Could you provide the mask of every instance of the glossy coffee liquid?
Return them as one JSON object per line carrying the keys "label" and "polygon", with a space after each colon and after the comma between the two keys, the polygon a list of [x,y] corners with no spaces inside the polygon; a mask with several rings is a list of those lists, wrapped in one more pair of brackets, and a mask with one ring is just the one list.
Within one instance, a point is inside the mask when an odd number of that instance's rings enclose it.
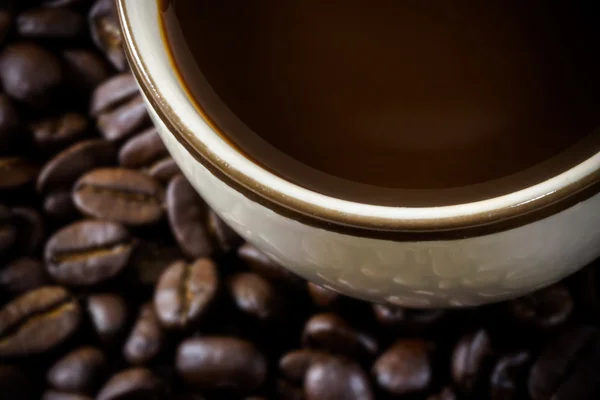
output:
{"label": "glossy coffee liquid", "polygon": [[596,152],[600,146],[596,128],[600,121],[600,8],[589,1],[505,0],[470,1],[384,0],[161,0],[164,34],[175,65],[199,110],[223,135],[250,158],[285,179],[324,194],[367,203],[406,206],[441,205],[483,199],[526,187],[565,171]]}

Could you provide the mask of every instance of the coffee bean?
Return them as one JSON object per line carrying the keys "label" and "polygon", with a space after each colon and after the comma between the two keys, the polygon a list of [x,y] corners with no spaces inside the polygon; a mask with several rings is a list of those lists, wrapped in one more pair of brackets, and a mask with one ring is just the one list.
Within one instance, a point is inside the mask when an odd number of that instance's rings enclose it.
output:
{"label": "coffee bean", "polygon": [[45,229],[43,219],[39,212],[31,208],[18,207],[11,210],[13,223],[17,230],[17,240],[15,246],[16,250],[20,255],[37,254],[41,248],[45,235]]}
{"label": "coffee bean", "polygon": [[279,370],[285,378],[297,385],[302,385],[307,372],[311,365],[318,361],[328,358],[332,356],[324,352],[310,349],[302,349],[289,352],[282,357],[279,362]]}
{"label": "coffee bean", "polygon": [[35,180],[39,171],[39,167],[34,163],[20,157],[0,157],[0,190],[9,190],[19,188]]}
{"label": "coffee bean", "polygon": [[131,238],[125,228],[116,223],[90,220],[84,220],[65,227],[52,236],[47,243],[45,251],[45,258],[49,274],[57,281],[66,285],[94,285],[115,277],[126,267],[130,259],[134,246]]}
{"label": "coffee bean", "polygon": [[49,384],[58,391],[86,394],[93,394],[104,378],[108,368],[108,363],[106,358],[101,351],[93,347],[85,346],[87,347],[81,347],[69,353],[57,361],[49,370],[46,376]]}
{"label": "coffee bean", "polygon": [[171,229],[175,238],[183,252],[190,258],[197,258],[211,256],[214,252],[214,248],[205,224],[207,219],[207,206],[187,180],[180,174],[170,182],[167,189],[166,196],[167,213]]}
{"label": "coffee bean", "polygon": [[136,280],[140,284],[154,287],[158,282],[161,275],[170,265],[184,258],[183,254],[179,248],[174,246],[163,246],[153,243],[144,242],[137,246],[136,253],[132,262],[132,268],[135,272]]}
{"label": "coffee bean", "polygon": [[112,77],[105,81],[95,89],[90,102],[90,114],[94,117],[98,117],[105,113],[112,111],[118,107],[138,96],[139,90],[135,79],[131,73],[124,73]]}
{"label": "coffee bean", "polygon": [[308,292],[311,298],[316,305],[320,307],[325,308],[332,309],[337,308],[348,298],[330,289],[308,282],[307,285]]}
{"label": "coffee bean", "polygon": [[275,391],[276,395],[274,398],[284,400],[305,400],[305,397],[303,388],[294,386],[284,380],[280,379],[276,383],[276,387]]}
{"label": "coffee bean", "polygon": [[17,140],[17,136],[19,132],[20,124],[20,120],[17,112],[9,98],[4,94],[0,92],[0,155],[7,153],[13,143]]}
{"label": "coffee bean", "polygon": [[108,66],[105,61],[92,51],[85,49],[72,49],[70,50],[65,50],[61,52],[61,58],[65,67],[66,79],[70,86],[76,89],[81,90],[86,92],[95,88],[101,83],[105,81],[110,75],[110,71]]}
{"label": "coffee bean", "polygon": [[520,351],[503,356],[499,359],[494,368],[491,376],[490,387],[491,387],[490,400],[515,400],[523,398],[524,393],[521,392],[521,387],[524,387],[525,379],[527,375],[531,355],[525,351]]}
{"label": "coffee bean", "polygon": [[42,400],[93,400],[92,398],[85,395],[72,393],[68,393],[52,390],[48,390],[42,395]]}
{"label": "coffee bean", "polygon": [[7,209],[0,203],[0,256],[8,252],[8,251],[14,243],[17,237],[17,231],[12,221],[12,216],[8,209]]}
{"label": "coffee bean", "polygon": [[292,272],[279,265],[262,252],[255,247],[248,243],[246,243],[238,249],[237,253],[240,259],[246,263],[253,271],[273,282],[277,286],[284,286],[287,288],[292,288],[298,290],[304,290],[307,282]]}
{"label": "coffee bean", "polygon": [[433,327],[442,320],[446,312],[440,309],[412,309],[389,305],[377,304],[373,304],[373,309],[375,317],[380,325],[407,333],[421,333]]}
{"label": "coffee bean", "polygon": [[19,43],[8,45],[0,56],[0,81],[5,92],[14,99],[35,107],[43,107],[49,103],[64,78],[60,63],[54,55],[33,43]]}
{"label": "coffee bean", "polygon": [[148,168],[148,174],[161,183],[166,184],[173,178],[177,175],[181,173],[178,166],[172,158],[168,157],[158,161]]}
{"label": "coffee bean", "polygon": [[101,139],[93,139],[80,142],[73,145],[60,153],[46,163],[38,177],[37,188],[39,192],[53,191],[68,188],[82,175],[92,169],[113,164],[115,160],[116,155],[114,147],[109,143]]}
{"label": "coffee bean", "polygon": [[154,306],[161,325],[170,329],[185,329],[197,323],[206,313],[215,300],[218,288],[218,277],[215,263],[208,259],[200,259],[190,264],[183,262],[177,262],[168,267],[162,275],[157,285],[154,295]]}
{"label": "coffee bean", "polygon": [[107,58],[119,71],[123,71],[127,69],[127,62],[123,48],[123,39],[114,7],[114,2],[110,0],[97,0],[94,4],[89,15],[89,22],[91,35],[94,42],[99,49],[104,53]]}
{"label": "coffee bean", "polygon": [[216,214],[213,210],[209,210],[208,215],[208,229],[215,242],[217,243],[220,250],[225,253],[233,251],[243,243],[243,239]]}
{"label": "coffee bean", "polygon": [[54,151],[69,145],[83,137],[88,129],[88,122],[85,117],[77,113],[72,112],[68,112],[62,115],[42,120],[30,125],[32,130],[35,143],[42,151],[46,151],[50,150]]}
{"label": "coffee bean", "polygon": [[427,400],[457,400],[457,397],[455,393],[451,387],[445,387],[445,388],[440,391],[440,392],[435,394],[428,397]]}
{"label": "coffee bean", "polygon": [[163,388],[162,382],[150,370],[143,368],[133,368],[121,372],[115,375],[105,384],[96,397],[97,400],[113,400],[142,399],[153,400],[164,399]]}
{"label": "coffee bean", "polygon": [[113,294],[97,294],[89,297],[87,301],[87,310],[93,327],[102,342],[108,345],[113,345],[120,339],[127,325],[127,318],[128,314],[127,307],[124,300],[120,296]]}
{"label": "coffee bean", "polygon": [[146,225],[158,222],[163,217],[164,189],[158,183],[148,176],[133,170],[117,168],[108,168],[95,170],[80,178],[75,185],[73,193],[73,200],[77,208],[83,213],[92,217],[120,222],[129,225]]}
{"label": "coffee bean", "polygon": [[20,258],[10,263],[0,271],[0,288],[8,293],[14,295],[18,295],[50,284],[49,278],[46,274],[43,264],[38,260],[30,258]]}
{"label": "coffee bean", "polygon": [[31,390],[30,383],[25,372],[17,366],[13,365],[4,365],[0,364],[0,391],[3,400],[22,400],[31,398]]}
{"label": "coffee bean", "polygon": [[267,361],[263,354],[249,342],[229,337],[202,337],[184,340],[178,347],[176,357],[176,366],[179,373],[186,383],[197,390],[224,391],[239,394],[248,394],[259,388],[265,380],[267,375]]}
{"label": "coffee bean", "polygon": [[231,276],[228,281],[229,291],[238,309],[248,315],[263,321],[271,321],[283,317],[285,308],[284,302],[284,298],[268,281],[257,274],[251,273],[238,273]]}
{"label": "coffee bean", "polygon": [[119,153],[119,162],[121,166],[134,169],[151,165],[154,162],[167,156],[168,153],[155,128],[152,128],[138,134],[130,139],[124,144]]}
{"label": "coffee bean", "polygon": [[381,388],[390,393],[397,396],[401,396],[421,393],[429,389],[433,381],[432,352],[434,348],[433,344],[423,340],[405,339],[397,341],[378,358],[373,367],[373,373],[377,383]]}
{"label": "coffee bean", "polygon": [[145,104],[141,96],[137,96],[128,102],[120,106],[114,110],[100,115],[97,121],[97,125],[98,129],[107,140],[115,142],[123,140],[127,138],[133,134],[150,125],[150,118],[147,112]]}
{"label": "coffee bean", "polygon": [[18,15],[17,22],[17,31],[21,37],[33,39],[75,39],[79,38],[83,35],[85,28],[85,18],[80,14],[67,8],[34,8],[26,11]]}
{"label": "coffee bean", "polygon": [[563,284],[556,284],[551,286],[509,302],[508,307],[511,316],[518,321],[540,329],[551,329],[556,328],[562,325],[568,320],[572,313],[574,307],[574,303],[569,291]]}
{"label": "coffee bean", "polygon": [[163,345],[164,338],[164,334],[156,316],[152,302],[142,306],[139,316],[124,346],[123,351],[125,359],[132,365],[142,365],[151,362],[159,353]]}
{"label": "coffee bean", "polygon": [[63,342],[73,334],[79,326],[81,315],[80,307],[67,291],[59,287],[45,287],[28,292],[15,299],[0,310],[0,357],[21,357],[43,353],[52,349]]}
{"label": "coffee bean", "polygon": [[74,219],[78,215],[78,211],[73,203],[71,193],[70,191],[61,190],[53,193],[49,193],[44,199],[43,208],[44,211],[49,217],[64,220]]}
{"label": "coffee bean", "polygon": [[369,400],[374,398],[367,375],[357,363],[332,357],[321,361],[315,362],[307,371],[304,384],[304,388],[307,400],[335,400],[339,399],[352,400]]}
{"label": "coffee bean", "polygon": [[302,335],[303,343],[308,346],[353,358],[365,359],[375,356],[378,351],[378,343],[373,337],[357,330],[350,326],[346,321],[336,314],[331,313],[315,314],[306,323]]}
{"label": "coffee bean", "polygon": [[491,339],[487,331],[482,329],[474,333],[468,334],[462,337],[456,345],[453,351],[451,369],[453,381],[463,392],[470,393],[475,391],[488,371],[493,351]]}

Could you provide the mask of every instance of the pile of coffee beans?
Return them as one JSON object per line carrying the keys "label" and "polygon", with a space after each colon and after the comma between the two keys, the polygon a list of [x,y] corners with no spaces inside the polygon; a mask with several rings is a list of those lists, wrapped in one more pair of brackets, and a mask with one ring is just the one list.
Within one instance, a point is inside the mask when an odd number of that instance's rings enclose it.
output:
{"label": "pile of coffee beans", "polygon": [[480,399],[586,400],[600,398],[600,293],[594,264],[563,282],[517,300],[479,308],[456,310],[419,310],[364,303],[303,281],[280,267],[235,234],[205,204],[179,172],[153,128],[123,54],[122,40],[112,0],[1,0],[0,15],[0,396],[3,400],[232,399],[386,399],[431,400]]}

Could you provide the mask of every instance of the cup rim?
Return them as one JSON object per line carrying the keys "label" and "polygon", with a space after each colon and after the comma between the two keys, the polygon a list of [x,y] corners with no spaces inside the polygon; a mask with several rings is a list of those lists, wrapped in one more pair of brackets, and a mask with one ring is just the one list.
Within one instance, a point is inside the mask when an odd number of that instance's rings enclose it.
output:
{"label": "cup rim", "polygon": [[[156,58],[156,54],[142,51],[136,40],[136,35],[132,30],[127,0],[116,0],[118,17],[123,31],[123,46],[132,71],[144,95],[161,121],[191,156],[227,185],[254,201],[282,215],[313,226],[359,236],[399,239],[437,240],[444,238],[463,238],[502,231],[533,222],[557,213],[600,192],[600,152],[558,175],[529,187],[507,194],[479,201],[455,205],[432,207],[393,207],[358,203],[323,195],[297,185],[277,176],[258,165],[229,144],[233,157],[226,158],[196,135],[178,112],[178,108],[171,106],[161,89],[161,81],[154,76],[146,61],[151,57]],[[198,118],[211,128],[213,135],[220,136],[217,128],[196,108]],[[179,76],[181,91],[186,91]],[[166,53],[166,43],[160,42],[161,46]],[[155,1],[153,6],[158,7],[159,3]],[[250,162],[255,168],[248,168]]]}

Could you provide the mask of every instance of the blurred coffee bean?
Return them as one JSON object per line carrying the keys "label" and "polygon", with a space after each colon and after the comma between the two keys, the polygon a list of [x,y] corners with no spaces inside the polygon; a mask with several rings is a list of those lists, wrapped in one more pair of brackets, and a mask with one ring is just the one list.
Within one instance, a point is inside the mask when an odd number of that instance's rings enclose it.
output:
{"label": "blurred coffee bean", "polygon": [[307,346],[354,358],[364,359],[374,357],[378,351],[378,343],[374,338],[351,327],[346,321],[336,314],[331,313],[315,314],[306,323],[302,335],[302,341]]}
{"label": "blurred coffee bean", "polygon": [[135,226],[152,224],[158,222],[163,216],[164,190],[161,185],[149,177],[137,171],[119,168],[106,168],[94,170],[81,177],[74,186],[73,197],[74,203],[81,212],[91,217],[118,222]]}
{"label": "blurred coffee bean", "polygon": [[184,259],[184,255],[178,247],[172,246],[164,246],[154,243],[143,242],[138,245],[133,259],[131,263],[135,273],[136,283],[143,285],[154,287],[158,282],[161,275],[169,266],[177,261]]}
{"label": "blurred coffee bean", "polygon": [[17,252],[21,255],[37,255],[42,246],[45,235],[45,230],[44,221],[42,215],[33,208],[17,207],[11,209],[13,223],[17,231],[17,240],[15,246]]}
{"label": "blurred coffee bean", "polygon": [[98,388],[105,377],[108,367],[108,363],[104,354],[99,350],[93,347],[86,346],[78,348],[67,354],[56,362],[49,370],[46,376],[49,384],[58,391],[85,394],[93,394]]}
{"label": "blurred coffee bean", "polygon": [[118,224],[111,222],[84,220],[67,226],[56,233],[47,241],[45,252],[45,258],[48,272],[56,281],[66,285],[85,286],[94,285],[112,278],[119,274],[128,264],[134,248],[133,241],[125,228]]}
{"label": "blurred coffee bean", "polygon": [[525,351],[520,351],[503,356],[499,359],[494,368],[491,377],[490,385],[491,389],[490,396],[490,400],[515,400],[523,398],[524,392],[520,391],[525,388],[525,383],[528,371],[527,369],[532,355]]}
{"label": "blurred coffee bean", "polygon": [[0,203],[0,257],[9,250],[15,241],[17,237],[17,231],[14,225],[12,220],[12,216],[9,210]]}
{"label": "blurred coffee bean", "polygon": [[36,259],[30,258],[21,258],[13,261],[0,270],[0,289],[5,291],[13,295],[18,295],[50,284],[50,280],[45,271],[43,264]]}
{"label": "blurred coffee bean", "polygon": [[63,80],[63,72],[59,61],[54,55],[42,48],[32,43],[9,44],[0,55],[0,81],[6,94],[19,101],[34,107],[43,107],[49,103]]}
{"label": "blurred coffee bean", "polygon": [[7,10],[3,9],[0,9],[0,45],[3,43],[8,33],[11,28],[13,20],[13,16],[11,12]]}
{"label": "blurred coffee bean", "polygon": [[89,21],[91,36],[99,50],[101,50],[116,69],[123,72],[128,67],[126,58],[123,49],[122,36],[113,1],[111,0],[97,0],[94,4],[89,15]]}
{"label": "blurred coffee bean", "polygon": [[116,344],[117,340],[119,340],[127,327],[128,310],[124,300],[120,296],[113,294],[98,294],[87,297],[87,310],[93,327],[102,342],[108,345]]}
{"label": "blurred coffee bean", "polygon": [[153,304],[149,303],[142,306],[140,313],[126,342],[123,349],[124,358],[132,365],[143,365],[149,363],[158,355],[162,348],[164,339],[164,334],[155,313]]}
{"label": "blurred coffee bean", "polygon": [[114,110],[100,115],[97,122],[98,129],[107,140],[115,142],[123,140],[127,138],[133,134],[150,125],[150,118],[147,112],[145,105],[141,96],[137,96],[130,101],[120,106]]}
{"label": "blurred coffee bean", "polygon": [[518,321],[540,329],[552,329],[561,326],[568,320],[572,313],[574,307],[574,303],[569,291],[564,284],[559,283],[540,290],[512,301],[508,302],[508,308],[511,316]]}
{"label": "blurred coffee bean", "polygon": [[69,188],[82,175],[95,168],[111,165],[115,162],[116,155],[114,147],[106,141],[101,139],[92,139],[76,143],[58,154],[45,164],[38,177],[37,184],[38,192],[54,191]]}
{"label": "blurred coffee bean", "polygon": [[[529,394],[533,400],[593,399],[600,398],[597,374],[600,362],[599,333],[596,328],[588,326],[575,326],[557,336],[546,345],[532,367],[528,383]],[[591,393],[585,393],[588,389]]]}
{"label": "blurred coffee bean", "polygon": [[0,364],[0,391],[3,400],[19,400],[30,399],[32,390],[31,385],[26,373],[22,369],[15,365],[7,365]]}
{"label": "blurred coffee bean", "polygon": [[38,174],[39,168],[35,163],[20,157],[0,157],[0,190],[10,190],[19,188],[35,180]]}
{"label": "blurred coffee bean", "polygon": [[305,400],[304,391],[302,387],[297,387],[292,385],[288,382],[279,378],[276,383],[275,396],[276,399],[287,400]]}
{"label": "blurred coffee bean", "polygon": [[427,400],[457,400],[457,397],[455,393],[451,387],[445,387],[445,388],[440,391],[440,392],[435,394],[428,397],[427,396]]}
{"label": "blurred coffee bean", "polygon": [[248,243],[246,243],[238,249],[237,253],[240,259],[246,263],[253,271],[273,282],[277,286],[282,285],[286,287],[302,290],[306,287],[306,281],[301,278],[297,275],[281,266],[275,262],[262,252],[255,247]]}
{"label": "blurred coffee bean", "polygon": [[375,317],[378,323],[384,327],[393,328],[406,333],[420,333],[436,325],[445,315],[445,311],[440,309],[413,309],[396,306],[380,304],[373,304],[373,309]]}
{"label": "blurred coffee bean", "polygon": [[184,340],[178,347],[176,357],[176,366],[179,373],[185,382],[196,390],[221,391],[242,395],[251,393],[260,387],[267,377],[267,361],[263,354],[249,342],[231,337],[201,337]]}
{"label": "blurred coffee bean", "polygon": [[62,392],[54,390],[48,390],[42,395],[42,400],[93,400],[92,398],[82,394],[70,393]]}
{"label": "blurred coffee bean", "polygon": [[175,162],[171,157],[167,157],[154,163],[154,164],[150,166],[148,170],[148,174],[161,183],[166,185],[169,181],[177,175],[181,173],[178,166]]}
{"label": "blurred coffee bean", "polygon": [[31,124],[31,128],[35,144],[41,151],[56,150],[70,144],[82,138],[88,129],[88,122],[85,116],[73,112],[67,112],[59,116],[46,119]]}
{"label": "blurred coffee bean", "polygon": [[347,298],[339,293],[327,288],[308,282],[307,285],[308,292],[310,296],[313,301],[317,306],[329,309],[333,309],[339,307]]}
{"label": "blurred coffee bean", "polygon": [[[20,120],[17,111],[6,94],[0,93],[0,155],[8,153],[12,144],[16,141],[20,126]],[[0,13],[0,19],[2,14]]]}
{"label": "blurred coffee bean", "polygon": [[71,193],[70,191],[62,190],[47,194],[45,198],[44,197],[43,209],[48,217],[57,219],[66,220],[74,219],[78,215],[78,211],[73,203]]}
{"label": "blurred coffee bean", "polygon": [[183,175],[178,175],[169,183],[166,194],[167,213],[171,229],[175,238],[183,252],[190,258],[208,257],[214,253],[214,248],[206,226],[208,211],[206,205],[195,190]]}
{"label": "blurred coffee bean", "polygon": [[369,400],[374,398],[367,375],[359,365],[353,362],[332,357],[313,363],[306,373],[304,385],[305,394],[307,400],[336,400],[340,399],[351,400]]}
{"label": "blurred coffee bean", "polygon": [[110,71],[108,66],[105,61],[92,51],[85,49],[70,49],[61,52],[61,58],[65,67],[66,79],[70,86],[76,89],[82,90],[86,92],[95,88],[101,83],[105,81],[110,75]]}
{"label": "blurred coffee bean", "polygon": [[210,259],[200,259],[190,264],[181,261],[173,264],[163,273],[156,287],[154,295],[154,305],[157,316],[162,326],[169,329],[185,329],[196,324],[206,313],[215,300],[218,288],[218,276],[216,266]]}
{"label": "blurred coffee bean", "polygon": [[433,366],[432,353],[434,349],[434,345],[423,340],[407,339],[401,339],[396,342],[377,359],[373,366],[373,374],[377,383],[381,388],[390,393],[397,396],[402,396],[412,394],[421,393],[428,390],[433,381]]}
{"label": "blurred coffee bean", "polygon": [[213,210],[209,210],[208,217],[208,230],[221,251],[225,253],[233,251],[243,243],[243,239],[216,214]]}
{"label": "blurred coffee bean", "polygon": [[233,299],[236,306],[244,313],[254,318],[264,321],[271,321],[283,317],[285,310],[285,300],[281,293],[274,288],[268,281],[257,274],[253,273],[238,273],[231,276],[228,281],[228,286],[230,294]]}
{"label": "blurred coffee bean", "polygon": [[119,162],[121,166],[128,168],[137,169],[151,165],[154,162],[169,155],[155,128],[151,128],[138,134],[127,141],[121,148],[119,154]]}
{"label": "blurred coffee bean", "polygon": [[26,11],[18,15],[16,24],[18,33],[22,38],[37,39],[77,39],[82,37],[85,29],[85,18],[79,13],[66,8],[34,8]]}
{"label": "blurred coffee bean", "polygon": [[79,326],[81,318],[81,311],[78,304],[67,291],[59,287],[45,287],[28,292],[16,298],[0,310],[0,358],[13,357],[23,357],[43,353],[55,347],[63,342],[73,334]]}
{"label": "blurred coffee bean", "polygon": [[123,73],[109,78],[96,88],[92,95],[90,102],[90,114],[94,117],[98,117],[103,114],[111,111],[133,99],[139,94],[139,89],[134,77],[131,73]]}
{"label": "blurred coffee bean", "polygon": [[282,357],[279,362],[279,370],[284,377],[293,383],[298,385],[302,385],[307,372],[311,365],[318,361],[328,358],[332,356],[324,352],[310,349],[301,349],[289,352]]}
{"label": "blurred coffee bean", "polygon": [[451,369],[452,377],[455,384],[460,390],[466,393],[471,393],[476,390],[482,380],[488,372],[493,354],[493,350],[491,338],[486,330],[482,329],[473,333],[464,335],[455,346],[452,354]]}
{"label": "blurred coffee bean", "polygon": [[95,398],[98,400],[118,400],[135,399],[154,400],[165,399],[162,381],[149,370],[144,368],[133,368],[118,373],[107,381]]}

